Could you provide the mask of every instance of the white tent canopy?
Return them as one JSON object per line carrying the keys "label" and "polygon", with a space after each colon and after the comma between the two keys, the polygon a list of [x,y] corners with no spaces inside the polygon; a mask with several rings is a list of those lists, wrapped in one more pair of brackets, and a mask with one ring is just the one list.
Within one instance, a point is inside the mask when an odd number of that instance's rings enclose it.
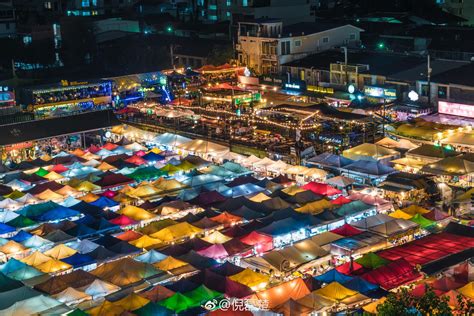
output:
{"label": "white tent canopy", "polygon": [[229,152],[229,147],[221,145],[204,140],[197,139],[177,146],[178,148],[182,150],[199,154],[213,155],[218,154],[224,154]]}
{"label": "white tent canopy", "polygon": [[62,304],[61,302],[52,298],[48,297],[44,295],[40,295],[35,297],[34,297],[18,302],[6,309],[0,311],[0,315],[7,316],[13,316],[36,315],[40,313],[58,306]]}
{"label": "white tent canopy", "polygon": [[117,286],[107,282],[96,279],[84,290],[85,293],[92,296],[94,299],[96,298],[105,296],[120,290],[120,287]]}
{"label": "white tent canopy", "polygon": [[78,304],[84,301],[93,299],[91,298],[93,297],[83,292],[77,290],[71,287],[66,288],[66,289],[59,293],[54,295],[53,297],[59,301],[59,302],[67,304],[67,305]]}
{"label": "white tent canopy", "polygon": [[164,133],[154,138],[152,142],[156,143],[163,146],[170,146],[175,147],[191,141],[191,139],[186,137],[181,136],[176,134],[168,133]]}

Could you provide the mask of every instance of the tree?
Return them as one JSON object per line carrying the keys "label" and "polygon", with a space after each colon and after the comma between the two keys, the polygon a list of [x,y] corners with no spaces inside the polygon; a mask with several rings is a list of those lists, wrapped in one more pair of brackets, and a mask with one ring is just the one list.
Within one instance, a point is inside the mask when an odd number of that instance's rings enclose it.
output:
{"label": "tree", "polygon": [[207,60],[208,64],[217,65],[221,65],[227,63],[235,57],[234,52],[232,45],[228,44],[230,45],[215,45],[212,49],[207,57]]}
{"label": "tree", "polygon": [[400,292],[389,294],[386,301],[378,306],[377,307],[377,312],[383,316],[407,316],[420,315],[443,316],[447,316],[456,314],[467,315],[472,315],[474,312],[474,302],[465,300],[460,294],[457,298],[458,302],[458,306],[455,311],[451,309],[448,303],[448,298],[444,296],[437,296],[431,288],[427,285],[424,285],[427,287],[425,293],[422,297],[415,297],[411,295],[408,290],[404,288]]}

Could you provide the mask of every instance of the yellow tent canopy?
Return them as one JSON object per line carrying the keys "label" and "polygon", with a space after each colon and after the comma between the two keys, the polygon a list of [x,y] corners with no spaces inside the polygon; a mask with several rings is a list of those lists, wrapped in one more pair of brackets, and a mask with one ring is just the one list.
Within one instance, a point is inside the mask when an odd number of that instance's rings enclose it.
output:
{"label": "yellow tent canopy", "polygon": [[76,189],[83,192],[89,192],[102,189],[100,187],[88,181],[83,181],[76,187],[74,188]]}
{"label": "yellow tent canopy", "polygon": [[128,242],[131,244],[136,247],[141,248],[148,248],[148,247],[162,243],[162,241],[158,239],[150,237],[147,235],[143,235],[143,236],[135,240]]}
{"label": "yellow tent canopy", "polygon": [[156,154],[160,154],[162,152],[159,148],[155,147],[153,148],[148,152],[150,152]]}
{"label": "yellow tent canopy", "polygon": [[303,206],[299,208],[294,209],[299,212],[304,213],[318,214],[322,212],[326,209],[331,209],[335,207],[335,205],[331,203],[331,202],[325,199],[321,199],[321,200],[308,203]]}
{"label": "yellow tent canopy", "polygon": [[95,201],[99,199],[100,197],[97,195],[90,192],[85,195],[81,197],[77,198],[87,203],[90,203]]}
{"label": "yellow tent canopy", "polygon": [[293,186],[289,186],[281,191],[287,194],[292,196],[298,193],[302,192],[306,191],[305,190],[298,186],[294,185]]}
{"label": "yellow tent canopy", "polygon": [[372,314],[377,314],[377,306],[384,303],[385,302],[387,298],[386,297],[382,297],[376,301],[370,303],[362,307],[364,311],[365,311]]}
{"label": "yellow tent canopy", "polygon": [[131,294],[117,301],[113,302],[114,305],[122,307],[124,310],[129,311],[133,311],[149,303],[151,301],[133,292]]}
{"label": "yellow tent canopy", "polygon": [[128,196],[141,198],[142,197],[152,196],[158,194],[159,191],[154,187],[150,184],[147,184],[143,185],[143,184],[136,188],[126,193]]}
{"label": "yellow tent canopy", "polygon": [[102,171],[107,171],[112,170],[117,168],[111,165],[106,162],[102,162],[101,164],[96,167],[98,169]]}
{"label": "yellow tent canopy", "polygon": [[66,185],[60,189],[55,191],[57,193],[63,196],[75,196],[79,194],[80,192],[72,187],[68,185]]}
{"label": "yellow tent canopy", "polygon": [[14,254],[22,252],[26,250],[28,248],[26,248],[21,244],[15,241],[11,240],[9,241],[0,247],[0,252],[1,252],[8,255],[9,254]]}
{"label": "yellow tent canopy", "polygon": [[267,276],[249,269],[246,269],[241,272],[232,276],[228,278],[232,280],[240,283],[252,288],[253,289],[264,289],[267,285],[269,281],[269,277]]}
{"label": "yellow tent canopy", "polygon": [[316,290],[315,293],[326,297],[332,299],[340,301],[357,294],[359,293],[357,292],[349,289],[337,282],[332,282],[323,288]]}
{"label": "yellow tent canopy", "polygon": [[87,160],[93,160],[91,159],[100,160],[101,158],[101,157],[90,152],[88,152],[83,155],[82,154],[82,158],[83,158]]}
{"label": "yellow tent canopy", "polygon": [[462,287],[456,290],[458,291],[458,292],[467,297],[471,299],[474,299],[474,281],[471,281],[471,282]]}
{"label": "yellow tent canopy", "polygon": [[218,231],[214,231],[214,232],[200,239],[213,244],[222,244],[232,239],[232,238],[227,236],[223,234]]}
{"label": "yellow tent canopy", "polygon": [[[135,189],[136,188],[134,188],[127,184],[128,185],[123,186],[119,191],[121,193],[127,193]],[[140,184],[143,184],[148,183],[145,181]]]}
{"label": "yellow tent canopy", "polygon": [[48,161],[52,160],[52,157],[50,155],[47,154],[43,155],[39,158],[44,161]]}
{"label": "yellow tent canopy", "polygon": [[167,180],[165,179],[161,181],[158,180],[153,183],[155,186],[157,190],[164,191],[164,192],[178,190],[183,188],[187,186],[183,184],[175,179],[173,179]]}
{"label": "yellow tent canopy", "polygon": [[51,258],[38,251],[36,251],[34,252],[28,256],[19,260],[26,264],[31,266],[35,267],[41,264],[50,260]]}
{"label": "yellow tent canopy", "polygon": [[66,263],[59,260],[51,259],[35,267],[36,268],[41,271],[45,273],[54,273],[70,269],[72,268],[72,266]]}
{"label": "yellow tent canopy", "polygon": [[36,197],[42,200],[60,200],[64,198],[61,194],[56,193],[49,189],[48,189],[36,195]]}
{"label": "yellow tent canopy", "polygon": [[114,201],[125,204],[129,202],[134,201],[135,199],[123,193],[120,193],[118,194],[112,198]]}
{"label": "yellow tent canopy", "polygon": [[169,256],[163,260],[159,262],[154,264],[155,267],[163,271],[169,271],[186,265],[189,264],[185,262],[177,259],[171,256]]}
{"label": "yellow tent canopy", "polygon": [[430,210],[428,210],[420,206],[414,204],[402,209],[402,211],[413,216],[417,214],[425,214],[430,212]]}
{"label": "yellow tent canopy", "polygon": [[43,253],[46,255],[50,257],[58,260],[69,257],[75,254],[77,251],[63,244],[58,244],[58,245],[52,248],[45,252]]}
{"label": "yellow tent canopy", "polygon": [[390,214],[389,215],[389,216],[397,219],[401,219],[408,220],[412,218],[413,216],[399,209],[394,212]]}
{"label": "yellow tent canopy", "polygon": [[263,193],[258,193],[258,194],[248,199],[251,201],[259,203],[267,200],[272,199],[265,194]]}
{"label": "yellow tent canopy", "polygon": [[64,178],[63,176],[54,171],[52,171],[47,174],[48,175],[42,176],[45,178],[51,181],[59,180]]}
{"label": "yellow tent canopy", "polygon": [[76,150],[70,152],[72,155],[79,156],[79,157],[84,155],[86,152],[83,150],[79,148],[74,149]]}
{"label": "yellow tent canopy", "polygon": [[202,231],[201,229],[190,224],[186,222],[182,222],[162,229],[159,231],[151,235],[152,237],[157,238],[164,241],[172,241],[180,238],[189,237],[193,235]]}
{"label": "yellow tent canopy", "polygon": [[175,221],[168,218],[161,220],[152,222],[140,229],[140,233],[150,235],[159,231],[165,228],[179,223]]}
{"label": "yellow tent canopy", "polygon": [[89,310],[87,310],[87,313],[92,316],[101,316],[105,315],[110,316],[118,316],[122,315],[125,311],[124,308],[108,301],[104,301],[102,304]]}
{"label": "yellow tent canopy", "polygon": [[129,217],[137,221],[146,220],[156,217],[157,216],[141,208],[135,206],[129,205],[127,205],[127,206],[119,210],[117,213],[128,216]]}

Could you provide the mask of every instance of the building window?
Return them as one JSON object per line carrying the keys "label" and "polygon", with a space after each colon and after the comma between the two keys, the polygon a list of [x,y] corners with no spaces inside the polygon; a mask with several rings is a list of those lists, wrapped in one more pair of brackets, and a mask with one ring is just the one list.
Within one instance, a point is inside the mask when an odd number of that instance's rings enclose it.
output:
{"label": "building window", "polygon": [[367,86],[372,84],[372,80],[371,77],[364,77],[364,86]]}
{"label": "building window", "polygon": [[356,34],[355,33],[351,33],[349,37],[350,40],[355,40],[356,38]]}
{"label": "building window", "polygon": [[421,87],[421,95],[426,97],[427,95],[428,97],[428,85],[426,84],[422,84]]}
{"label": "building window", "polygon": [[295,46],[296,47],[300,47],[301,45],[301,40],[297,40],[294,42]]}
{"label": "building window", "polygon": [[49,2],[44,2],[44,8],[46,9],[50,9],[48,10],[52,9],[52,3],[48,1]]}
{"label": "building window", "polygon": [[231,0],[227,0],[226,3],[227,6],[231,6],[232,2]]}
{"label": "building window", "polygon": [[97,0],[92,0],[92,6],[97,7]]}
{"label": "building window", "polygon": [[329,43],[329,37],[323,37],[322,40],[323,43]]}
{"label": "building window", "polygon": [[89,0],[82,0],[82,4],[81,2],[82,7],[89,7],[90,5],[90,4]]}
{"label": "building window", "polygon": [[291,53],[290,46],[290,41],[284,41],[286,42],[281,42],[281,54],[283,55],[287,55]]}
{"label": "building window", "polygon": [[243,7],[247,7],[248,5],[248,0],[242,0],[242,5]]}
{"label": "building window", "polygon": [[32,36],[28,35],[27,35],[23,37],[23,43],[26,45],[28,45],[32,43]]}
{"label": "building window", "polygon": [[232,16],[231,15],[231,14],[228,10],[226,13],[227,18],[228,17]]}
{"label": "building window", "polygon": [[209,20],[213,21],[217,21],[217,16],[215,15],[210,15],[209,18]]}
{"label": "building window", "polygon": [[441,99],[447,99],[447,87],[445,86],[438,86],[438,98]]}

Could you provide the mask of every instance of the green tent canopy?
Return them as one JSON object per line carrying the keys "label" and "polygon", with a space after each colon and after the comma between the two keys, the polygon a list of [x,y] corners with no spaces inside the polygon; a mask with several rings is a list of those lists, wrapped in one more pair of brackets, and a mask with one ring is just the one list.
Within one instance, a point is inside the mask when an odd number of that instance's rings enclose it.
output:
{"label": "green tent canopy", "polygon": [[38,204],[29,205],[16,212],[24,216],[33,218],[41,215],[49,211],[59,207],[60,205],[51,201],[46,202]]}
{"label": "green tent canopy", "polygon": [[136,310],[133,311],[133,315],[134,314],[138,316],[166,316],[174,314],[174,312],[165,307],[153,302],[149,302],[149,303]]}
{"label": "green tent canopy", "polygon": [[179,313],[186,310],[196,306],[196,303],[190,298],[178,292],[174,294],[170,297],[166,299],[159,302],[158,304],[176,312],[177,313]]}
{"label": "green tent canopy", "polygon": [[378,267],[384,266],[390,263],[390,261],[377,255],[374,253],[370,252],[365,254],[360,258],[355,260],[356,262],[366,268],[373,269],[380,268]]}
{"label": "green tent canopy", "polygon": [[36,222],[22,215],[19,215],[19,216],[10,221],[6,223],[7,225],[18,228],[22,228],[32,226],[37,224]]}
{"label": "green tent canopy", "polygon": [[345,204],[336,210],[336,213],[340,216],[345,216],[355,214],[360,212],[365,211],[373,207],[374,206],[365,203],[361,201],[354,201],[349,203]]}
{"label": "green tent canopy", "polygon": [[223,294],[219,292],[212,290],[208,288],[204,285],[202,285],[191,291],[184,293],[184,295],[185,295],[195,302],[199,306],[210,300],[223,296]]}
{"label": "green tent canopy", "polygon": [[152,166],[147,166],[149,167],[144,167],[136,169],[135,171],[130,174],[126,175],[129,177],[137,181],[143,181],[157,178],[168,174],[167,172],[156,168]]}
{"label": "green tent canopy", "polygon": [[24,196],[26,194],[22,192],[17,190],[12,191],[10,194],[4,196],[5,198],[9,198],[15,200]]}
{"label": "green tent canopy", "polygon": [[431,226],[435,224],[435,222],[428,219],[422,216],[421,214],[417,213],[415,216],[410,219],[410,221],[412,221],[420,225],[421,228],[426,228]]}
{"label": "green tent canopy", "polygon": [[50,172],[42,168],[40,168],[34,173],[37,175],[41,177],[47,176],[46,175]]}
{"label": "green tent canopy", "polygon": [[18,281],[8,277],[2,273],[0,273],[0,292],[4,292],[19,288],[24,286],[22,282]]}
{"label": "green tent canopy", "polygon": [[239,174],[245,174],[250,173],[252,172],[248,169],[237,163],[228,161],[221,166],[224,168],[234,173]]}
{"label": "green tent canopy", "polygon": [[80,309],[76,308],[78,309],[76,309],[69,313],[65,314],[62,315],[71,316],[88,316],[88,314]]}

